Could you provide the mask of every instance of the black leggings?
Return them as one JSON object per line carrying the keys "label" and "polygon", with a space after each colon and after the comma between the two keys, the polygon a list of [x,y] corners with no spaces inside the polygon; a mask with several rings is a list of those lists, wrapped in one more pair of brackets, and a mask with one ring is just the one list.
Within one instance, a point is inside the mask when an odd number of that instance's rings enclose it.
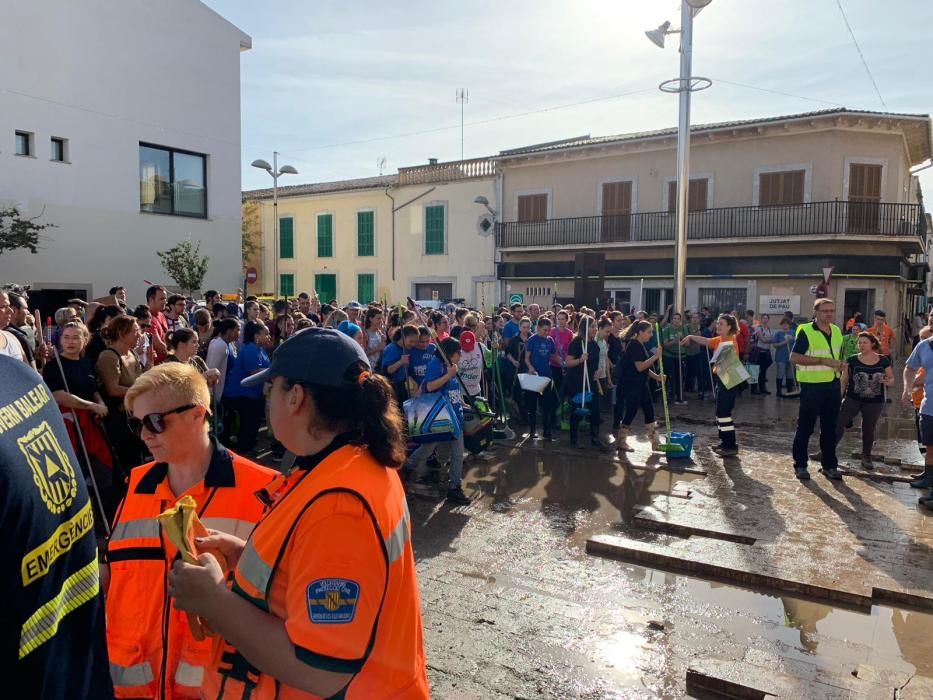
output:
{"label": "black leggings", "polygon": [[846,425],[850,422],[861,412],[862,418],[862,454],[866,457],[870,457],[875,437],[875,429],[885,403],[867,403],[846,395],[842,403],[836,429],[836,445],[841,440],[845,432]]}
{"label": "black leggings", "polygon": [[625,409],[621,424],[630,428],[640,408],[643,412],[646,425],[655,422],[655,414],[651,392],[646,381],[641,381],[622,384]]}
{"label": "black leggings", "polygon": [[542,394],[532,391],[523,391],[528,423],[531,431],[534,432],[537,424],[537,411],[539,400],[542,404],[544,413],[543,420],[543,425],[546,436],[550,434],[554,419],[557,402],[555,390],[552,386],[548,386]]}
{"label": "black leggings", "polygon": [[718,432],[721,447],[728,448],[737,448],[735,428],[732,415],[737,396],[746,386],[745,381],[728,390],[717,376],[715,379],[717,388],[716,403],[716,413]]}

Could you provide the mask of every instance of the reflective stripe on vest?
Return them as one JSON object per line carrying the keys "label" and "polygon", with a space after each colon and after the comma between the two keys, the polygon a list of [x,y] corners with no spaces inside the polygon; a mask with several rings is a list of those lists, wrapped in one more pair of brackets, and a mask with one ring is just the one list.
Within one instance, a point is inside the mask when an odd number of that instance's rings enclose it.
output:
{"label": "reflective stripe on vest", "polygon": [[112,662],[110,664],[110,674],[114,685],[118,687],[131,687],[144,686],[154,681],[154,674],[152,666],[149,662],[144,662],[129,666],[121,666]]}
{"label": "reflective stripe on vest", "polygon": [[385,544],[390,565],[399,559],[405,551],[405,545],[409,539],[409,527],[410,517],[406,501],[403,517],[385,540]]}
{"label": "reflective stripe on vest", "polygon": [[58,593],[49,601],[33,613],[22,626],[19,647],[19,659],[22,659],[55,635],[63,618],[85,603],[93,599],[99,593],[99,573],[96,553],[95,558],[66,579]]}
{"label": "reflective stripe on vest", "polygon": [[179,661],[175,677],[175,682],[179,685],[194,688],[199,688],[202,684],[205,670],[203,666],[196,666],[183,661]]}
{"label": "reflective stripe on vest", "polygon": [[155,518],[141,518],[143,519],[131,520],[117,523],[112,532],[110,542],[115,543],[125,540],[135,539],[152,538],[159,540],[160,536],[160,528],[159,521]]}
{"label": "reflective stripe on vest", "polygon": [[243,589],[250,597],[265,603],[266,594],[273,571],[273,567],[262,559],[254,547],[252,539],[246,542],[244,550],[238,562],[236,571],[240,576],[252,589]]}
{"label": "reflective stripe on vest", "polygon": [[235,536],[241,539],[246,540],[254,527],[255,523],[249,521],[232,518],[210,517],[205,517],[201,521],[206,528],[215,530]]}
{"label": "reflective stripe on vest", "polygon": [[[840,330],[836,325],[831,325],[831,346],[827,341],[825,336],[821,331],[814,327],[811,322],[800,327],[798,333],[802,332],[806,335],[808,342],[808,349],[805,356],[818,358],[837,359],[841,358],[843,338]],[[838,376],[837,371],[826,365],[800,365],[796,367],[798,381],[802,383],[830,383]]]}

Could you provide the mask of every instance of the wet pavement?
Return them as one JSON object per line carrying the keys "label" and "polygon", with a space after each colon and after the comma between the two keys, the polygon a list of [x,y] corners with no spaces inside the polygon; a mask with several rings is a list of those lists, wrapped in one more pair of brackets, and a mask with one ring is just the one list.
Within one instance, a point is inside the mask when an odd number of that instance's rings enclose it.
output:
{"label": "wet pavement", "polygon": [[[933,610],[923,611],[924,600],[933,594],[933,518],[918,511],[915,492],[904,484],[850,477],[837,487],[816,474],[808,487],[793,480],[789,455],[796,403],[771,397],[744,397],[735,413],[742,452],[739,459],[722,461],[712,456],[712,404],[695,401],[676,410],[675,426],[698,434],[689,474],[668,470],[665,459],[651,456],[641,438],[627,461],[589,449],[571,452],[565,439],[548,446],[519,439],[495,448],[492,459],[468,465],[463,486],[474,504],[453,508],[438,500],[409,497],[422,598],[429,672],[434,698],[598,698],[711,697],[741,687],[780,697],[933,698]],[[609,538],[662,555],[773,576],[766,588],[752,578],[710,580],[709,570],[686,575],[661,556],[651,567],[586,554],[587,541]],[[919,463],[910,415],[889,404],[875,453]],[[857,446],[857,430],[846,437],[839,453],[847,458]],[[876,470],[892,480],[909,472],[891,463]]]}

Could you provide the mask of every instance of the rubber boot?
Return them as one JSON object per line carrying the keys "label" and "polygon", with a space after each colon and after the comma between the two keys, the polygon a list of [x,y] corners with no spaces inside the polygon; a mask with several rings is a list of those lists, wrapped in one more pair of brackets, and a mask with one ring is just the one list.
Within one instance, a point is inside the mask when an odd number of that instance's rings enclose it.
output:
{"label": "rubber boot", "polygon": [[646,424],[646,431],[649,443],[653,452],[660,452],[660,446],[657,434],[657,422]]}
{"label": "rubber boot", "polygon": [[916,488],[920,489],[925,488],[933,488],[933,470],[931,470],[929,466],[925,466],[923,473],[915,480],[908,483],[911,488]]}
{"label": "rubber boot", "polygon": [[616,442],[616,449],[620,452],[631,452],[635,450],[627,444],[627,439],[630,433],[630,428],[624,425],[620,425],[617,431]]}

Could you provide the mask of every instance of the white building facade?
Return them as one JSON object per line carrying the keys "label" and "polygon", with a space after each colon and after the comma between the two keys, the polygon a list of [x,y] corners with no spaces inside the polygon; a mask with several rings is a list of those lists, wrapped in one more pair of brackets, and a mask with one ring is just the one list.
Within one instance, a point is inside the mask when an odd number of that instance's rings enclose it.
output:
{"label": "white building facade", "polygon": [[107,294],[110,286],[125,286],[131,303],[142,303],[148,282],[173,285],[162,269],[157,253],[190,238],[211,259],[204,286],[232,291],[242,284],[240,180],[240,53],[251,48],[251,38],[197,0],[167,0],[158,4],[132,0],[44,0],[32,3],[1,0],[3,20],[0,29],[0,143],[0,205],[16,205],[22,215],[55,226],[44,231],[38,255],[22,250],[0,254],[0,281],[33,285],[44,311],[73,296],[90,299]]}

